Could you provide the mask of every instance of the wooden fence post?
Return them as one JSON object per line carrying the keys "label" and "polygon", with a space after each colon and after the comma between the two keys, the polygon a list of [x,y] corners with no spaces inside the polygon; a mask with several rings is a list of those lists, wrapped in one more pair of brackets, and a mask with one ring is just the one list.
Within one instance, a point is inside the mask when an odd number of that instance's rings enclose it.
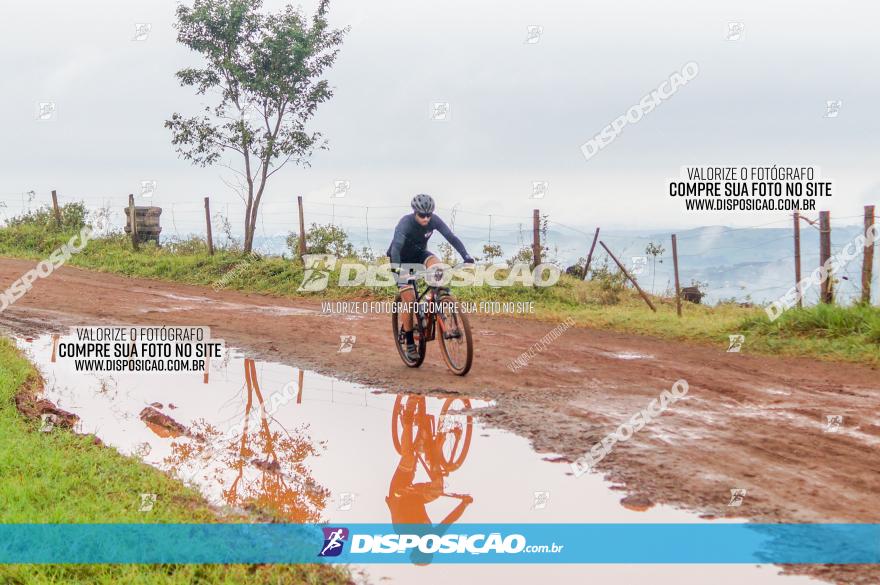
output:
{"label": "wooden fence post", "polygon": [[796,210],[793,215],[794,221],[793,225],[794,233],[794,249],[795,273],[797,296],[797,304],[798,308],[803,308],[803,292],[801,286],[801,265],[800,242],[800,215]]}
{"label": "wooden fence post", "polygon": [[864,209],[864,226],[866,241],[863,255],[862,278],[862,295],[861,302],[867,305],[871,305],[871,291],[874,250],[875,246],[873,236],[875,228],[875,207],[872,205],[866,205]]}
{"label": "wooden fence post", "polygon": [[137,233],[136,216],[134,198],[134,194],[129,194],[129,214],[130,230],[132,241],[133,249],[137,251],[139,248]]}
{"label": "wooden fence post", "polygon": [[297,199],[298,203],[299,217],[299,227],[300,231],[299,244],[299,249],[301,258],[306,255],[306,248],[304,220],[304,216],[302,196],[298,196]]}
{"label": "wooden fence post", "polygon": [[52,193],[52,198],[54,213],[55,218],[57,227],[60,229],[62,225],[62,221],[60,211],[58,204],[57,195],[56,190],[52,190],[51,195]]}
{"label": "wooden fence post", "polygon": [[[825,266],[831,255],[831,236],[830,211],[822,211],[820,214],[820,267]],[[833,303],[833,274],[829,272],[827,276],[823,281],[821,287],[821,302],[828,304]]]}
{"label": "wooden fence post", "polygon": [[209,255],[214,255],[214,249],[212,237],[212,229],[210,213],[209,202],[209,197],[206,196],[204,199],[204,203],[206,220],[206,224],[207,240]]}
{"label": "wooden fence post", "polygon": [[538,209],[533,209],[533,254],[534,266],[541,264],[541,254],[540,231],[540,213]]}
{"label": "wooden fence post", "polygon": [[672,234],[671,238],[674,267],[674,276],[675,284],[676,304],[678,318],[682,316],[681,301],[681,296],[679,274],[677,243],[677,238],[676,234]]}
{"label": "wooden fence post", "polygon": [[641,289],[636,281],[614,255],[604,243],[601,240],[600,243],[605,250],[618,266],[625,276],[630,280],[644,300],[653,311],[656,312],[656,308],[650,300],[646,293]]}
{"label": "wooden fence post", "polygon": [[597,227],[594,236],[593,240],[586,259],[586,263],[584,269],[583,280],[586,280],[588,275],[592,257],[598,238],[598,236],[601,228]]}

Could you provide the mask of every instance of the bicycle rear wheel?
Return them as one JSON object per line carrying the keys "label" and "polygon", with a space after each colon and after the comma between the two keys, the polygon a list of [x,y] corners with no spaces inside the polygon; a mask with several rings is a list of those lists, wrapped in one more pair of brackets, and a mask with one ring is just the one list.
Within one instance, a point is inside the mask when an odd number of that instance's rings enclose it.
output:
{"label": "bicycle rear wheel", "polygon": [[[393,338],[399,354],[404,363],[409,367],[418,367],[423,363],[426,353],[426,341],[416,315],[412,315],[413,321],[413,334],[415,343],[418,349],[419,357],[417,360],[411,360],[406,354],[406,347],[405,336],[400,328],[401,322],[400,315],[397,311],[392,311],[392,326]],[[399,293],[395,298],[395,306],[403,302]]]}
{"label": "bicycle rear wheel", "polygon": [[473,358],[473,341],[467,315],[457,311],[455,298],[448,294],[440,296],[439,309],[437,315],[441,352],[448,368],[455,374],[461,376],[466,375],[472,366]]}

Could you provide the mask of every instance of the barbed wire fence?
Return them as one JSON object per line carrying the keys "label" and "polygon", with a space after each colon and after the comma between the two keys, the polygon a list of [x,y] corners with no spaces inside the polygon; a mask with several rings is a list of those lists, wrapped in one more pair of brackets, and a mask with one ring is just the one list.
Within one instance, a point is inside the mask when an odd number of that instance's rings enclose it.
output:
{"label": "barbed wire fence", "polygon": [[[439,207],[438,211],[475,257],[483,256],[484,245],[501,247],[501,262],[528,248],[534,254],[537,236],[538,255],[564,268],[583,267],[596,229],[600,229],[600,238],[647,292],[656,295],[674,296],[674,269],[669,232],[643,230],[612,230],[574,225],[539,213],[541,225],[536,225],[535,216],[479,212],[457,204],[451,208]],[[684,230],[677,234],[677,257],[681,287],[697,286],[706,294],[708,303],[723,301],[758,303],[774,300],[795,286],[792,216],[786,215],[769,221],[736,228],[716,226]],[[334,225],[344,230],[357,250],[365,249],[376,256],[383,256],[399,219],[412,212],[408,205],[365,205],[332,196],[328,201],[303,200],[304,227]],[[288,235],[299,232],[299,211],[295,197],[261,206],[254,249],[264,254],[292,256],[298,252],[287,245]],[[205,236],[205,208],[196,197],[191,201],[162,202],[163,242]],[[862,298],[865,248],[849,262],[842,265],[834,276],[834,296],[837,303],[850,303]],[[58,205],[81,202],[91,211],[102,209],[109,224],[117,231],[125,226],[127,202],[124,197],[67,195],[58,191]],[[52,205],[47,193],[28,192],[0,192],[0,225],[17,216]],[[840,254],[855,237],[865,233],[865,213],[831,217],[830,255]],[[801,226],[801,273],[806,276],[819,266],[820,231],[814,217]],[[212,215],[214,238],[235,235],[218,229],[223,221],[234,227],[243,223],[235,217],[236,209],[227,203]],[[599,266],[615,266],[602,247],[597,245],[590,264],[591,273]],[[871,303],[878,303],[878,270],[870,270]],[[814,287],[804,290],[804,305],[820,303],[820,291]],[[138,205],[152,205],[152,198],[139,197]],[[654,256],[647,250],[649,243],[662,252]]]}

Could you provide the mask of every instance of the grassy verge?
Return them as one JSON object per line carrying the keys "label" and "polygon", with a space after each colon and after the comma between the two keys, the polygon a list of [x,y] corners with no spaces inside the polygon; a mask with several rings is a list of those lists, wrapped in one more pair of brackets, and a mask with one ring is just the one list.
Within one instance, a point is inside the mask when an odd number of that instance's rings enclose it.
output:
{"label": "grassy verge", "polygon": [[[564,275],[558,284],[550,288],[510,287],[456,287],[453,292],[461,301],[534,301],[535,314],[525,316],[555,322],[572,316],[579,325],[718,345],[726,348],[729,334],[744,334],[746,338],[742,351],[776,355],[813,357],[819,359],[863,363],[880,367],[880,309],[873,307],[817,307],[789,311],[772,324],[761,308],[724,304],[713,307],[684,303],[684,317],[677,318],[673,299],[654,297],[658,312],[652,312],[631,288],[620,289],[607,281],[582,281]],[[392,298],[396,288],[338,287],[339,269],[330,273],[330,286],[320,294],[297,291],[304,277],[301,263],[274,257],[251,260],[239,252],[220,250],[212,257],[200,242],[160,248],[148,244],[135,253],[126,237],[114,236],[93,241],[80,253],[71,257],[69,264],[105,272],[209,286],[221,282],[224,288],[295,298],[326,299],[355,298]],[[45,258],[73,234],[48,231],[42,226],[21,225],[13,228],[0,229],[0,254],[37,260]]]}
{"label": "grassy verge", "polygon": [[[218,521],[217,516],[197,493],[150,466],[121,455],[113,449],[95,445],[89,438],[56,428],[47,434],[37,431],[40,421],[26,420],[15,410],[14,397],[21,389],[40,382],[35,369],[16,349],[11,341],[0,337],[0,523],[202,523]],[[343,571],[329,566],[169,565],[0,565],[0,582],[7,584],[53,584],[57,583],[110,584],[120,583],[209,584],[345,583],[349,580]],[[141,492],[157,494],[157,503],[150,513],[138,512]]]}

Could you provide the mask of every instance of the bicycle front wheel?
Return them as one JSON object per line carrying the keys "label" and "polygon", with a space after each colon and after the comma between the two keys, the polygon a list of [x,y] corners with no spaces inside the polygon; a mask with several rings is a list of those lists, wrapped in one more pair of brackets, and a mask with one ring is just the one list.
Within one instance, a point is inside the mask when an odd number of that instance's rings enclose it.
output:
{"label": "bicycle front wheel", "polygon": [[461,467],[468,454],[473,432],[473,417],[469,414],[450,414],[449,411],[466,410],[471,408],[471,400],[464,398],[447,398],[442,407],[438,422],[438,427],[436,443],[439,454],[440,463],[446,473],[454,471]]}
{"label": "bicycle front wheel", "polygon": [[473,360],[473,340],[467,315],[459,311],[455,299],[450,295],[442,295],[439,300],[440,307],[436,316],[440,330],[440,342],[441,352],[448,368],[455,374],[461,376],[466,375],[471,368]]}

